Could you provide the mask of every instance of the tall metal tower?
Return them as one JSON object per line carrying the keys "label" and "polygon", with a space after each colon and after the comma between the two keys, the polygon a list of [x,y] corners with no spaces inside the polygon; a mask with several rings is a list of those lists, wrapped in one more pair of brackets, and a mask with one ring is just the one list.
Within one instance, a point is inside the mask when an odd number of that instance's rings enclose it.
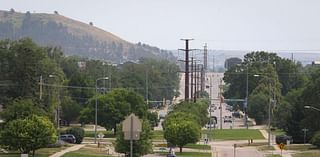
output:
{"label": "tall metal tower", "polygon": [[194,39],[180,39],[185,41],[185,49],[178,49],[184,51],[185,51],[185,101],[189,101],[190,97],[189,96],[189,83],[190,85],[189,80],[189,50],[190,52],[189,47],[189,41]]}
{"label": "tall metal tower", "polygon": [[208,59],[207,60],[208,56],[207,47],[207,43],[205,43],[204,48],[204,60],[203,61],[204,65],[204,69],[206,72],[208,68],[206,67],[208,67],[207,63]]}

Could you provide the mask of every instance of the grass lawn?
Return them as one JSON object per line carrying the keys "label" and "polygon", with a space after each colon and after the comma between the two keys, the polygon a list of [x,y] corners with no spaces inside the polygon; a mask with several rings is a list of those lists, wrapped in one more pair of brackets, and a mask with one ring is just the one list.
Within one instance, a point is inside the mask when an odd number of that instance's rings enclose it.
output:
{"label": "grass lawn", "polygon": [[184,148],[196,149],[205,150],[210,150],[211,148],[211,146],[209,145],[195,144],[188,144],[183,147]]}
{"label": "grass lawn", "polygon": [[277,129],[273,131],[270,132],[274,135],[285,135],[286,134],[283,130]]}
{"label": "grass lawn", "polygon": [[153,134],[152,139],[158,141],[164,140],[164,138],[163,131],[161,130],[156,130],[152,131]]}
{"label": "grass lawn", "polygon": [[218,130],[204,130],[203,129],[202,134],[207,134],[208,136],[208,138],[215,140],[240,140],[257,139],[264,139],[264,138],[260,132],[259,130],[251,129],[224,129],[220,130],[216,129]]}
{"label": "grass lawn", "polygon": [[317,147],[309,144],[304,145],[302,144],[294,144],[287,146],[286,144],[285,149],[287,150],[291,150],[302,151],[306,151],[313,150],[317,149]]}
{"label": "grass lawn", "polygon": [[[184,152],[180,153],[178,152],[174,154],[178,157],[211,157],[211,153],[196,152]],[[168,154],[166,153],[158,153],[164,156],[165,156]]]}
{"label": "grass lawn", "polygon": [[320,151],[307,151],[309,152],[304,152],[291,155],[294,157],[319,157],[320,155]]}
{"label": "grass lawn", "polygon": [[[115,138],[115,134],[114,136],[113,133],[111,131],[97,131],[97,135],[101,132],[104,134],[104,138]],[[95,133],[94,131],[85,131],[85,133],[84,137],[94,137]]]}
{"label": "grass lawn", "polygon": [[[203,129],[202,134],[207,134],[210,139],[217,140],[215,139],[222,140],[240,140],[257,139],[264,139],[264,138],[260,132],[259,130],[249,129],[250,130],[244,129],[226,129],[220,130],[216,129],[218,130],[204,130]],[[164,140],[163,133],[163,131],[153,131],[153,140],[159,141]]]}
{"label": "grass lawn", "polygon": [[[38,150],[36,150],[35,156],[38,157],[47,157],[55,153],[67,148],[69,146],[62,146],[64,147],[54,148],[42,148]],[[1,157],[19,157],[21,156],[20,153],[16,152],[13,153],[15,154],[0,154]],[[29,156],[32,156],[30,153]]]}
{"label": "grass lawn", "polygon": [[74,156],[79,157],[112,157],[107,155],[106,151],[101,150],[92,148],[84,147],[86,148],[82,148],[79,150],[71,152],[69,152],[63,155],[62,157],[76,157]]}

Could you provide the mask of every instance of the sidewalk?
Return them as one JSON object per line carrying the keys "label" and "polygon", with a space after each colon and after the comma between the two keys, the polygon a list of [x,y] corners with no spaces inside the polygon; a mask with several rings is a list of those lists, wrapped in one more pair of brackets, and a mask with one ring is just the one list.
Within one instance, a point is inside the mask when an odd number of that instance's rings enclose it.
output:
{"label": "sidewalk", "polygon": [[260,130],[262,129],[259,130],[265,139],[268,139],[268,132],[265,130]]}
{"label": "sidewalk", "polygon": [[60,157],[64,155],[66,153],[78,150],[83,147],[86,146],[82,144],[80,145],[76,145],[69,147],[65,149],[50,156],[51,157]]}

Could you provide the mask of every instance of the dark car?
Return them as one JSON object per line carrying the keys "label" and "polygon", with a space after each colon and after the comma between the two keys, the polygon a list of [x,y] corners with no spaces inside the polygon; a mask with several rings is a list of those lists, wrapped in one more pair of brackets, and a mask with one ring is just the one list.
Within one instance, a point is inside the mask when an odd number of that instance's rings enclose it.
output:
{"label": "dark car", "polygon": [[70,134],[63,134],[65,135],[60,135],[60,140],[70,143],[76,143],[76,139],[74,135]]}
{"label": "dark car", "polygon": [[276,143],[279,144],[281,143],[286,144],[289,139],[290,143],[294,143],[293,142],[292,136],[283,135],[279,135],[277,136],[276,137]]}

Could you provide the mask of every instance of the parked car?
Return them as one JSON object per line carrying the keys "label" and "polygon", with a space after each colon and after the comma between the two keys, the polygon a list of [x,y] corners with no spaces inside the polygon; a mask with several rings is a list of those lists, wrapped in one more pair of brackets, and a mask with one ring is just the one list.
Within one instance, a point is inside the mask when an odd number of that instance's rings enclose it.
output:
{"label": "parked car", "polygon": [[281,143],[286,144],[287,143],[287,139],[288,141],[289,139],[290,143],[293,143],[293,139],[292,136],[283,135],[279,135],[277,136],[276,137],[276,143],[279,144]]}
{"label": "parked car", "polygon": [[76,139],[74,135],[70,134],[63,134],[65,135],[60,135],[60,140],[70,143],[76,143]]}

